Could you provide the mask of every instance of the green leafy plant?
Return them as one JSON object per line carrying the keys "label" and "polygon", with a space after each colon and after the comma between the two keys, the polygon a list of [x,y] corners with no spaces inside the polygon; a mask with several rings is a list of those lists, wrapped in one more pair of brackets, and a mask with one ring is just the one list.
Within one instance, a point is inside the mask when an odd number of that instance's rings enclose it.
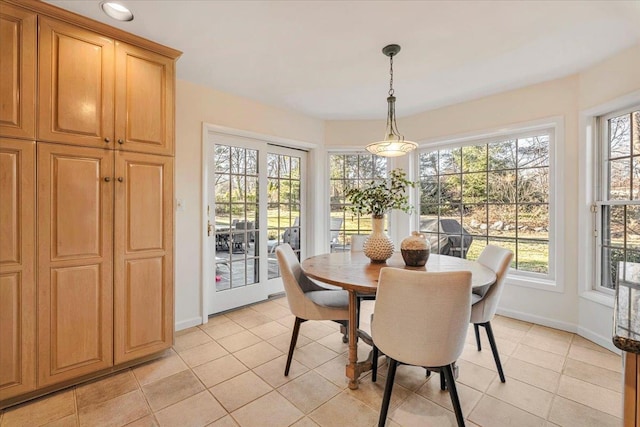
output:
{"label": "green leafy plant", "polygon": [[409,204],[406,192],[407,187],[415,187],[417,183],[407,180],[405,171],[401,169],[395,169],[390,172],[388,180],[382,181],[372,181],[366,184],[361,188],[349,188],[345,190],[345,195],[350,205],[345,206],[345,209],[360,215],[367,215],[371,214],[374,218],[382,218],[386,212],[392,209],[397,209],[408,213],[413,210],[413,206]]}

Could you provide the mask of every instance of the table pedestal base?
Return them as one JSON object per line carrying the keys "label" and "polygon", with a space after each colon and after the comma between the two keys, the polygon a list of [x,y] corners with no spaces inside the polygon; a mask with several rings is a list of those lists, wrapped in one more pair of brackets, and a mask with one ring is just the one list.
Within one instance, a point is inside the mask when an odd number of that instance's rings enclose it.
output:
{"label": "table pedestal base", "polygon": [[349,335],[349,358],[346,367],[346,375],[349,379],[349,388],[353,390],[358,389],[360,375],[372,369],[373,351],[370,352],[366,360],[359,362],[357,360],[357,341],[360,337],[366,344],[373,346],[373,340],[366,332],[360,331],[357,327],[357,317],[359,314],[356,310],[356,303],[357,293],[354,291],[349,291]]}

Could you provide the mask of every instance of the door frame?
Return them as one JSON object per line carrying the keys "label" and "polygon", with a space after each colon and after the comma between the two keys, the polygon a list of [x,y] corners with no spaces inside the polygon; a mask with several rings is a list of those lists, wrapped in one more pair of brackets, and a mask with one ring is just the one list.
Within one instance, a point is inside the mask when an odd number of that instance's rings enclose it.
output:
{"label": "door frame", "polygon": [[[208,261],[211,257],[207,237],[207,206],[209,187],[207,179],[209,166],[207,160],[208,144],[214,142],[210,139],[217,136],[222,137],[242,137],[258,141],[264,145],[264,150],[268,150],[268,144],[272,144],[297,149],[313,150],[318,148],[318,144],[297,140],[285,138],[217,125],[203,122],[202,129],[201,152],[201,165],[202,169],[201,184],[201,263],[201,308],[202,324],[207,324],[209,307],[208,308],[210,272]],[[266,233],[266,226],[263,231]],[[307,207],[310,205],[305,203]]]}

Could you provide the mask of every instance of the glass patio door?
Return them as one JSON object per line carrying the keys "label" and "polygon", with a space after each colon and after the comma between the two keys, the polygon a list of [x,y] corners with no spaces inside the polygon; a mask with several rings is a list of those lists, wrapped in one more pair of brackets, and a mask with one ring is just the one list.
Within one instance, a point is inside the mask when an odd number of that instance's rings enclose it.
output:
{"label": "glass patio door", "polygon": [[306,152],[273,146],[269,146],[267,157],[267,219],[268,279],[271,281],[280,277],[278,265],[274,249],[279,245],[286,243],[290,245],[300,261],[305,237],[303,231],[302,205],[303,201],[302,192],[302,171],[305,167]]}
{"label": "glass patio door", "polygon": [[301,170],[304,152],[271,146],[262,141],[228,136],[217,138],[208,145],[207,162],[207,207],[208,225],[207,240],[208,252],[207,259],[209,282],[207,289],[208,313],[213,314],[267,299],[270,295],[284,292],[275,255],[275,248],[286,241],[300,254],[302,238],[300,213],[302,207]]}

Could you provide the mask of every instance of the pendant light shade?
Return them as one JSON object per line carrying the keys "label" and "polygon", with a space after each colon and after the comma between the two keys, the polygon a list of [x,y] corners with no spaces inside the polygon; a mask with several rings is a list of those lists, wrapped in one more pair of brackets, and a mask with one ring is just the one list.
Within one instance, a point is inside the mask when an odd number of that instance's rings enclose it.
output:
{"label": "pendant light shade", "polygon": [[405,140],[403,135],[399,132],[396,124],[395,105],[396,97],[394,96],[393,81],[393,58],[400,50],[400,45],[392,44],[383,48],[382,53],[390,58],[390,87],[387,98],[388,106],[388,110],[386,128],[384,139],[380,141],[374,142],[366,146],[366,150],[378,156],[391,157],[395,157],[404,155],[417,148],[417,144],[411,141]]}

